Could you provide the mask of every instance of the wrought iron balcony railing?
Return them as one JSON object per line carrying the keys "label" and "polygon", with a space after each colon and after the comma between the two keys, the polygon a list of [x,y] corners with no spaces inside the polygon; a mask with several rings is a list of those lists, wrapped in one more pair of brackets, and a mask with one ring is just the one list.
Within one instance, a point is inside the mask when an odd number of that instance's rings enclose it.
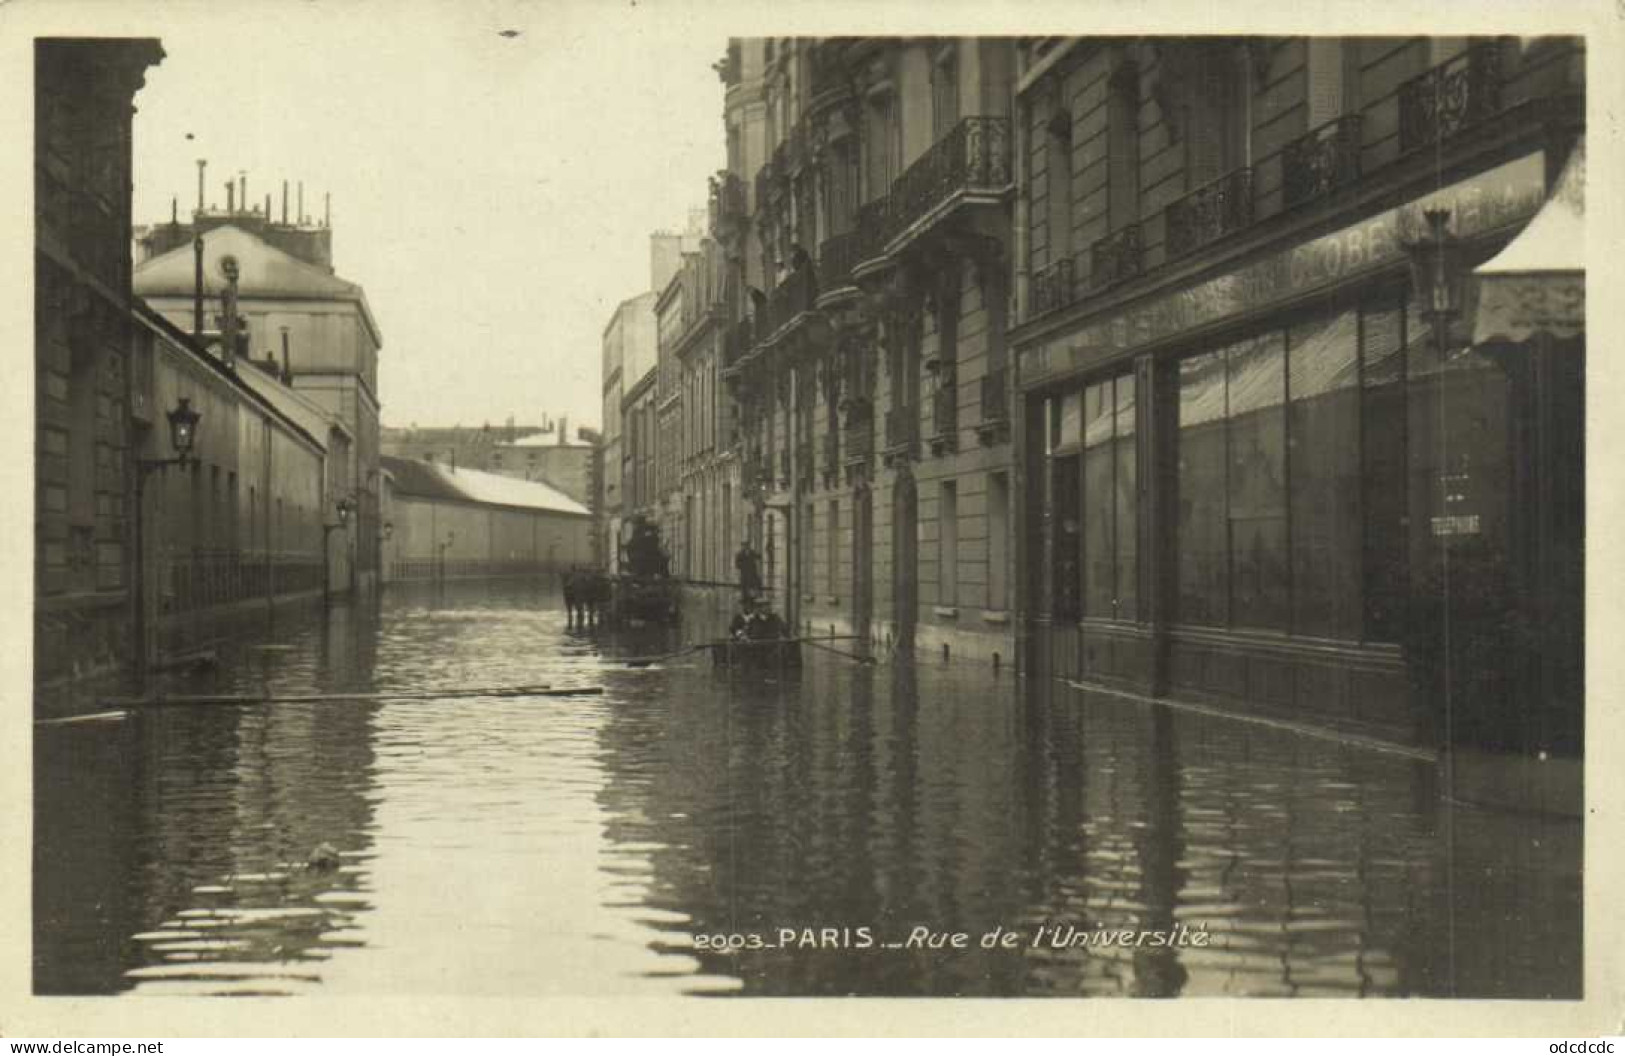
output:
{"label": "wrought iron balcony railing", "polygon": [[873,443],[873,424],[870,418],[865,417],[848,423],[844,430],[846,439],[843,463],[849,465],[866,461],[872,453]]}
{"label": "wrought iron balcony railing", "polygon": [[858,261],[863,236],[856,231],[831,236],[822,243],[819,250],[818,278],[821,288],[825,292],[850,285],[853,268]]}
{"label": "wrought iron balcony railing", "polygon": [[1037,316],[1056,310],[1073,302],[1075,290],[1075,268],[1073,258],[1063,257],[1036,271],[1032,279],[1032,315]]}
{"label": "wrought iron balcony railing", "polygon": [[854,266],[881,256],[885,250],[887,228],[891,211],[891,200],[889,196],[882,196],[860,205],[856,213],[855,230],[857,244],[854,250]]}
{"label": "wrought iron balcony railing", "polygon": [[774,150],[771,160],[775,192],[782,186],[787,186],[791,173],[791,163],[789,143],[787,139],[778,143]]}
{"label": "wrought iron balcony railing", "polygon": [[[817,285],[813,269],[809,267],[790,272],[786,277],[768,296],[767,314],[769,333],[776,332],[800,314],[812,310],[816,299]],[[758,340],[764,339],[768,334],[757,334]]]}
{"label": "wrought iron balcony railing", "polygon": [[804,116],[792,126],[784,147],[785,153],[784,170],[787,175],[798,170],[810,161],[808,150],[808,122]]}
{"label": "wrought iron balcony railing", "polygon": [[1353,183],[1360,176],[1361,140],[1361,115],[1350,114],[1337,118],[1288,143],[1282,151],[1283,204],[1289,208]]}
{"label": "wrought iron balcony railing", "polygon": [[826,94],[843,93],[850,87],[850,79],[846,69],[844,59],[846,46],[851,42],[849,38],[830,38],[818,42],[811,51],[809,68],[810,78],[810,100],[821,100]]}
{"label": "wrought iron balcony railing", "polygon": [[714,236],[737,228],[748,215],[748,208],[743,181],[732,172],[722,172],[711,179],[709,206],[710,230]]}
{"label": "wrought iron balcony railing", "polygon": [[1143,269],[1141,227],[1137,224],[1130,224],[1111,234],[1096,241],[1090,248],[1091,262],[1090,284],[1095,290],[1103,289],[1139,275]]}
{"label": "wrought iron balcony railing", "polygon": [[759,211],[776,196],[776,187],[777,175],[774,170],[774,161],[768,160],[758,171],[755,178],[755,208]]}
{"label": "wrought iron balcony railing", "polygon": [[1171,260],[1251,225],[1254,218],[1252,170],[1243,166],[1203,186],[1170,204],[1165,210],[1167,255]]}
{"label": "wrought iron balcony railing", "polygon": [[1498,112],[1501,107],[1501,75],[1498,45],[1486,43],[1471,47],[1461,54],[1401,84],[1398,94],[1400,150],[1407,151],[1448,138]]}
{"label": "wrought iron balcony railing", "polygon": [[939,388],[932,396],[932,447],[939,451],[943,449],[952,450],[956,447],[958,424],[958,390],[956,385],[949,384]]}
{"label": "wrought iron balcony railing", "polygon": [[892,186],[890,197],[894,203],[885,229],[888,242],[958,192],[1000,193],[1010,185],[1011,173],[1009,122],[1007,118],[978,116],[965,118],[907,168]]}
{"label": "wrought iron balcony railing", "polygon": [[736,364],[748,354],[754,342],[754,336],[751,318],[747,317],[738,321],[725,331],[723,342],[723,368],[726,369]]}

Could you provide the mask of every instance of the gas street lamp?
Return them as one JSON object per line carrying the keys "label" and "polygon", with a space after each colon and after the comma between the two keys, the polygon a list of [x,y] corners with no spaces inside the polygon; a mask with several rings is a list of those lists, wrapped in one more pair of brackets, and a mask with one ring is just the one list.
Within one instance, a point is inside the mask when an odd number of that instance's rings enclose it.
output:
{"label": "gas street lamp", "polygon": [[149,648],[147,602],[145,586],[144,498],[146,478],[153,472],[172,466],[184,466],[195,461],[194,447],[201,414],[191,407],[190,397],[178,397],[176,407],[166,412],[174,458],[137,459],[135,463],[134,496],[135,508],[133,539],[135,559],[134,564],[135,647],[138,661],[138,672],[144,687],[151,657]]}
{"label": "gas street lamp", "polygon": [[1443,327],[1463,313],[1468,276],[1463,248],[1459,239],[1448,232],[1450,213],[1447,209],[1429,209],[1423,213],[1428,229],[1425,236],[1407,245],[1411,261],[1413,289],[1420,313],[1432,323],[1434,330],[1442,337]]}
{"label": "gas street lamp", "polygon": [[326,523],[322,524],[323,536],[323,578],[324,604],[331,601],[331,550],[329,539],[332,532],[347,528],[350,515],[355,506],[354,501],[347,496],[338,500],[335,504],[336,523]]}

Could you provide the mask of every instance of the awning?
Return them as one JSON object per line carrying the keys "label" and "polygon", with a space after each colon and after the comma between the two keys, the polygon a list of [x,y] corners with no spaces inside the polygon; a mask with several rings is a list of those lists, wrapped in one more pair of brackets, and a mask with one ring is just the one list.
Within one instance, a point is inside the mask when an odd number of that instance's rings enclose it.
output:
{"label": "awning", "polygon": [[1585,329],[1585,141],[1582,135],[1575,146],[1551,196],[1524,230],[1496,256],[1474,270],[1479,282],[1479,300],[1474,329],[1474,344],[1495,341],[1522,342],[1539,333],[1559,338],[1579,336]]}

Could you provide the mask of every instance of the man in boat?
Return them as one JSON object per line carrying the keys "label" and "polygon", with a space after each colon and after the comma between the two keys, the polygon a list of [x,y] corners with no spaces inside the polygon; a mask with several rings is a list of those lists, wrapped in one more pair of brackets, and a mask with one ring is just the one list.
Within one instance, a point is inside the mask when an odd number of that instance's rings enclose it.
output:
{"label": "man in boat", "polygon": [[772,640],[784,637],[784,623],[781,617],[769,607],[769,602],[766,598],[757,600],[754,611],[745,626],[746,636],[752,640]]}

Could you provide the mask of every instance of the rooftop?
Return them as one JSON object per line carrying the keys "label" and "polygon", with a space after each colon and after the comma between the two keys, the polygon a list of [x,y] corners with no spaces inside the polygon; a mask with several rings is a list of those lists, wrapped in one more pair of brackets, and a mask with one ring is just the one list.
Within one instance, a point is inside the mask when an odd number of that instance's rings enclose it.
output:
{"label": "rooftop", "polygon": [[546,483],[517,479],[465,468],[454,469],[447,465],[385,455],[380,458],[381,465],[394,475],[396,495],[402,496],[585,516],[590,516],[590,510]]}

